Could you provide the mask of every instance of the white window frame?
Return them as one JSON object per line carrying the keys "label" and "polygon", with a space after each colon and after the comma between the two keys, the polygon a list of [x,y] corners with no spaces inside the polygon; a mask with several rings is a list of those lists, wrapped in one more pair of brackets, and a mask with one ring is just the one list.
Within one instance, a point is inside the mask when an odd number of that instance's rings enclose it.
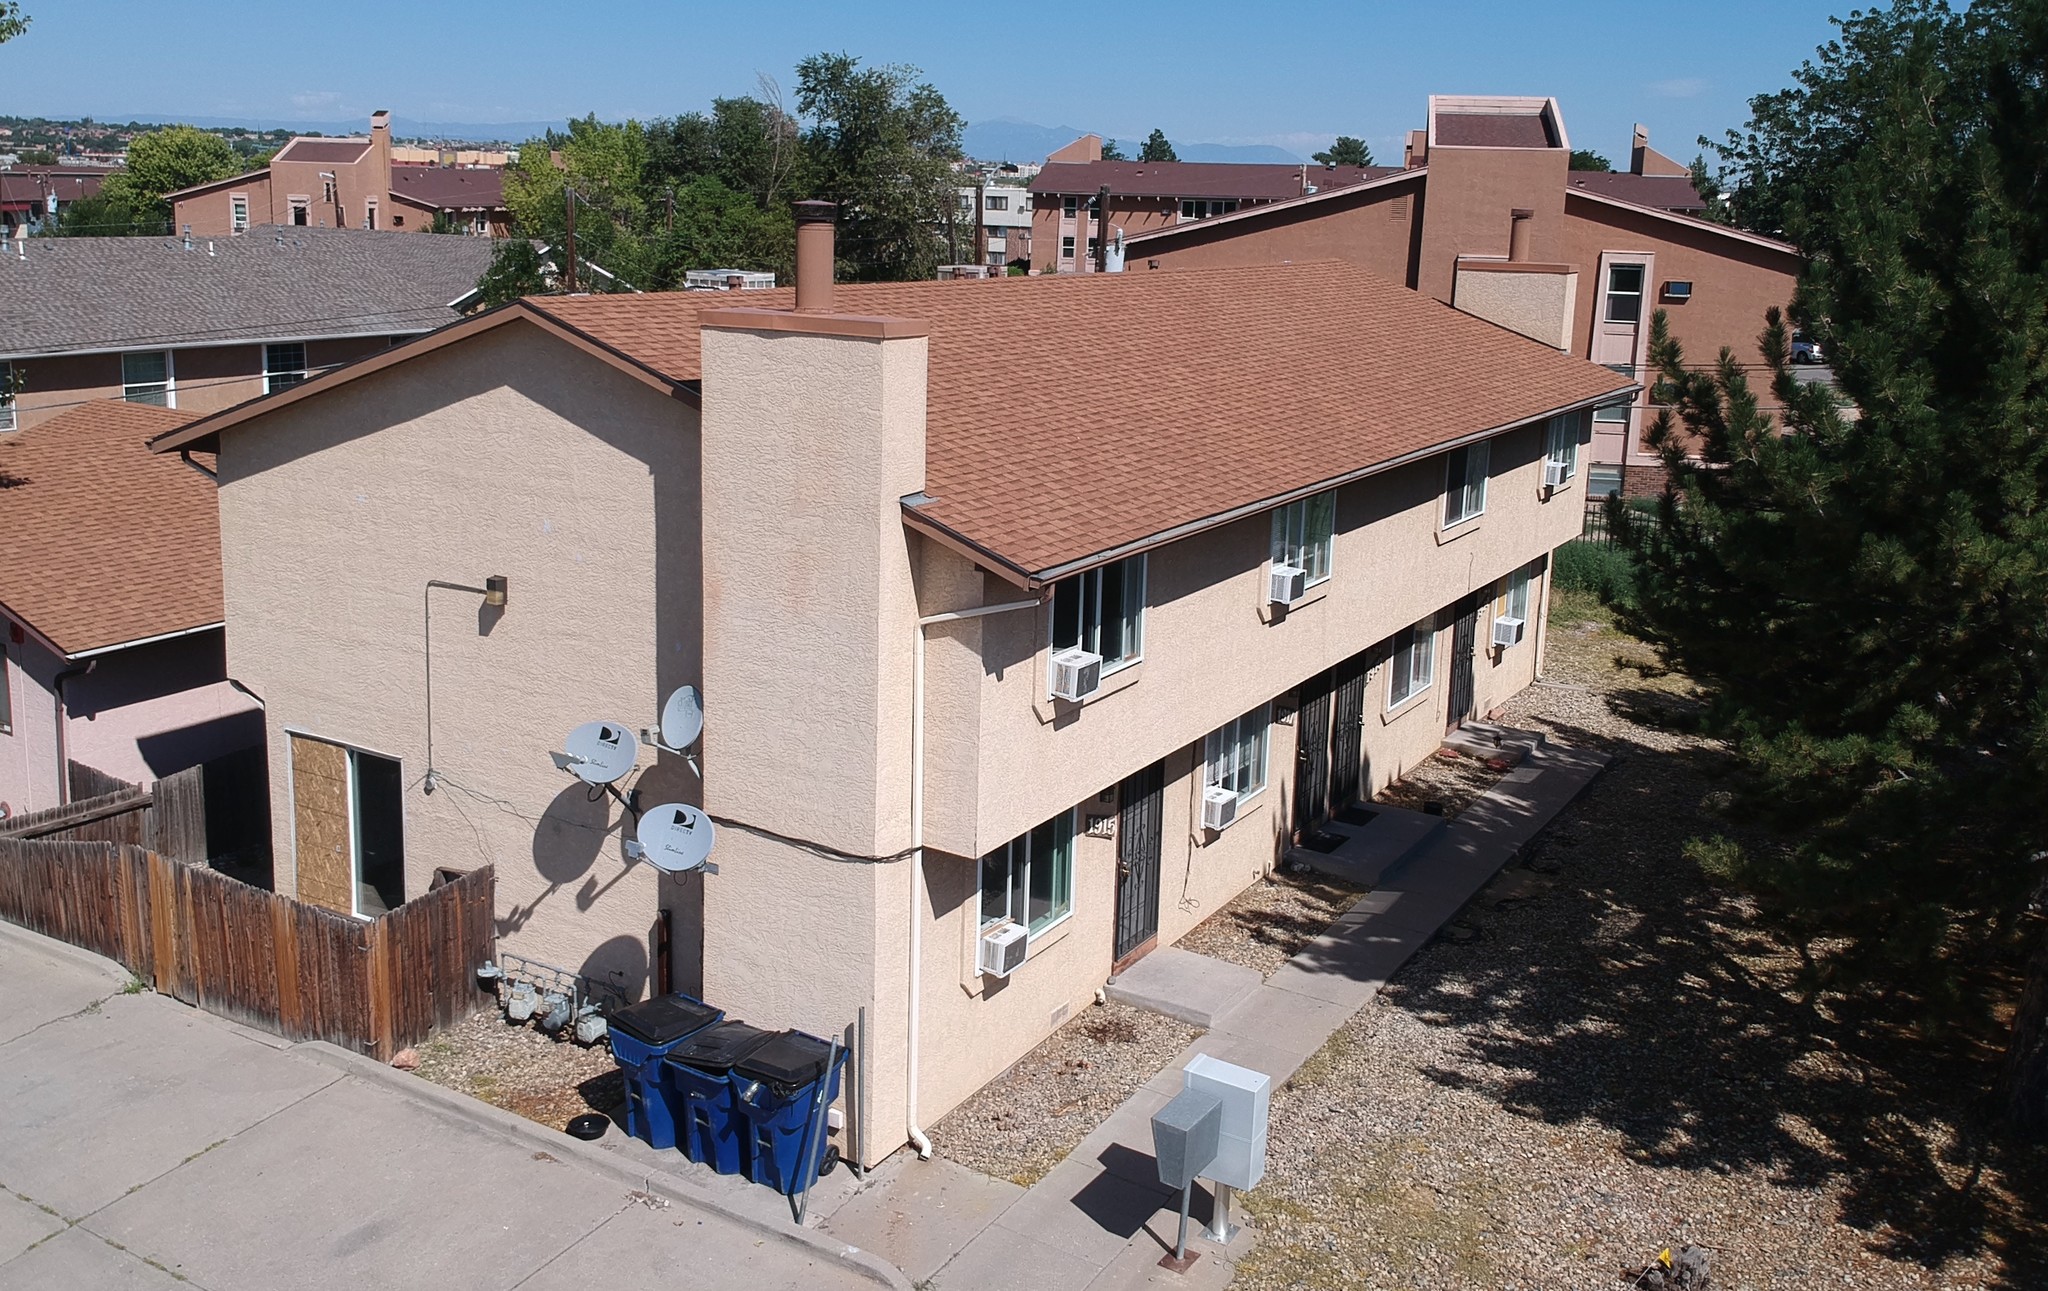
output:
{"label": "white window frame", "polygon": [[1008,195],[990,194],[985,196],[985,202],[984,207],[985,211],[1009,211]]}
{"label": "white window frame", "polygon": [[1530,622],[1529,615],[1534,566],[1526,565],[1514,571],[1507,577],[1503,600],[1506,616],[1519,619],[1526,625]]}
{"label": "white window frame", "polygon": [[[1625,424],[1629,421],[1634,406],[1633,403],[1600,405],[1594,409],[1593,418],[1596,423],[1611,424]],[[1638,379],[1637,365],[1631,364],[1605,364],[1609,369],[1632,380]]]}
{"label": "white window frame", "polygon": [[[1053,677],[1049,657],[1075,645],[1099,655],[1104,611],[1102,595],[1103,571],[1115,566],[1123,569],[1123,603],[1118,612],[1124,623],[1124,652],[1115,660],[1104,657],[1101,672],[1103,678],[1143,661],[1148,565],[1148,556],[1143,553],[1065,578],[1054,584],[1053,594],[1047,598],[1047,639],[1051,646],[1048,654],[1047,687],[1050,696]],[[1073,587],[1077,596],[1077,640],[1062,643],[1058,634],[1058,608],[1063,588]]]}
{"label": "white window frame", "polygon": [[[1038,939],[1073,916],[1075,908],[1076,811],[1069,808],[980,858],[977,891],[979,929],[984,930],[1004,922],[1014,922],[1025,929],[1028,941]],[[1032,868],[1042,862],[1053,867],[1051,911],[1039,921],[1029,920]],[[1066,853],[1063,865],[1056,852],[1042,860],[1036,855],[1037,834],[1050,827],[1055,850],[1063,843]],[[990,878],[1001,867],[1001,909],[991,914]],[[1019,893],[1026,908],[1016,909]],[[1018,871],[1020,861],[1024,867],[1021,876]]]}
{"label": "white window frame", "polygon": [[489,212],[485,211],[479,211],[474,215],[473,232],[474,236],[490,236]]}
{"label": "white window frame", "polygon": [[1074,259],[1076,239],[1074,235],[1064,235],[1061,239],[1060,259],[1069,261]]}
{"label": "white window frame", "polygon": [[1268,702],[1220,727],[1205,738],[1204,788],[1222,787],[1234,791],[1240,807],[1265,790],[1268,781],[1272,704]]}
{"label": "white window frame", "polygon": [[302,227],[311,224],[311,197],[302,195],[292,195],[287,197],[288,211],[287,224]]}
{"label": "white window frame", "polygon": [[1431,692],[1434,682],[1434,650],[1436,631],[1433,618],[1410,626],[1396,635],[1389,665],[1387,710],[1393,711]]}
{"label": "white window frame", "polygon": [[1305,570],[1305,585],[1311,587],[1327,582],[1332,577],[1336,499],[1336,490],[1326,490],[1274,509],[1272,526],[1271,558],[1274,565],[1289,565]]}
{"label": "white window frame", "polygon": [[1561,414],[1550,418],[1546,428],[1545,458],[1548,462],[1564,465],[1566,481],[1576,478],[1579,441],[1578,414]]}
{"label": "white window frame", "polygon": [[[1589,465],[1587,487],[1589,496],[1604,497],[1620,493],[1622,488],[1622,467],[1615,463],[1594,463]],[[1604,487],[1604,482],[1596,484],[1594,478],[1595,473],[1604,473],[1612,473],[1612,489]]]}
{"label": "white window frame", "polygon": [[0,360],[0,392],[11,395],[5,403],[0,403],[0,432],[9,432],[18,429],[18,393],[12,390],[13,364],[11,360]]}
{"label": "white window frame", "polygon": [[[173,350],[159,350],[123,352],[121,356],[122,368],[122,398],[125,402],[149,404],[173,409],[177,408]],[[163,357],[164,377],[163,382],[149,381],[131,381],[127,370],[130,357],[158,353]],[[162,397],[160,404],[155,398],[136,398],[136,391],[155,393],[160,386]]]}
{"label": "white window frame", "polygon": [[[1640,325],[1643,320],[1643,310],[1648,283],[1648,263],[1641,261],[1614,261],[1609,264],[1601,298],[1601,318],[1603,322],[1626,325]],[[1637,274],[1637,286],[1633,291],[1617,290],[1614,284],[1617,272],[1632,268]],[[1615,316],[1613,305],[1616,298],[1633,298],[1635,305],[1634,318],[1619,318]]]}
{"label": "white window frame", "polygon": [[379,203],[374,199],[366,199],[365,210],[365,229],[374,231],[379,228],[378,223]]}
{"label": "white window frame", "polygon": [[1239,209],[1240,203],[1238,199],[1181,199],[1180,222],[1197,221],[1219,215],[1233,213]]}
{"label": "white window frame", "polygon": [[[1490,476],[1490,440],[1483,439],[1451,450],[1445,456],[1442,522],[1442,528],[1448,530],[1478,519],[1485,514],[1487,495],[1487,482]],[[1452,479],[1453,469],[1461,463],[1464,467],[1462,477]],[[1454,516],[1453,509],[1454,495],[1459,509]]]}
{"label": "white window frame", "polygon": [[1069,195],[1062,198],[1062,219],[1073,219],[1077,217],[1078,209],[1078,197]]}
{"label": "white window frame", "polygon": [[247,231],[250,226],[250,204],[247,194],[232,194],[230,200],[231,234],[238,235]]}
{"label": "white window frame", "polygon": [[[263,347],[264,371],[264,394],[271,394],[304,382],[310,375],[304,342],[296,343],[266,343]],[[295,367],[279,367],[273,365],[273,352],[293,347],[298,350],[299,365]],[[281,377],[292,378],[281,383],[276,379]]]}

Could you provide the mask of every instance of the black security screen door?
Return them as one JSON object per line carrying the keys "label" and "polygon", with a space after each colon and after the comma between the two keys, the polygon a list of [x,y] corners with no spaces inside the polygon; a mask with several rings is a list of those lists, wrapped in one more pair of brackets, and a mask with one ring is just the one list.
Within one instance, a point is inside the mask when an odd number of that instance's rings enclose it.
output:
{"label": "black security screen door", "polygon": [[1160,761],[1121,782],[1118,834],[1117,916],[1114,961],[1119,965],[1148,946],[1157,935],[1162,843],[1162,817],[1164,764]]}
{"label": "black security screen door", "polygon": [[1325,817],[1330,783],[1330,738],[1333,674],[1324,671],[1304,683],[1299,693],[1297,764],[1294,825],[1297,836],[1304,835]]}
{"label": "black security screen door", "polygon": [[1467,597],[1457,605],[1458,617],[1454,626],[1451,650],[1450,703],[1447,726],[1453,729],[1472,717],[1475,694],[1474,661],[1476,642],[1477,598]]}
{"label": "black security screen door", "polygon": [[1361,793],[1362,728],[1367,675],[1371,665],[1371,654],[1361,651],[1338,668],[1332,736],[1332,770],[1329,800],[1333,809],[1340,811],[1351,804]]}

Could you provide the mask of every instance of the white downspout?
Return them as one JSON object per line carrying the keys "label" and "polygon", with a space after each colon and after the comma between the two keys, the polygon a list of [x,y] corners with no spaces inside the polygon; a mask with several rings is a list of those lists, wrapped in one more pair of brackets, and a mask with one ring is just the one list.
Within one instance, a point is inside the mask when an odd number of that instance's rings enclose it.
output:
{"label": "white downspout", "polygon": [[924,855],[923,796],[924,758],[925,629],[931,624],[979,618],[995,614],[1040,607],[1042,600],[1033,599],[924,616],[918,620],[913,653],[913,735],[910,789],[911,864],[907,1033],[907,1086],[906,1103],[907,1137],[921,1161],[930,1159],[933,1148],[919,1124],[919,1113],[921,963],[924,890],[922,875]]}

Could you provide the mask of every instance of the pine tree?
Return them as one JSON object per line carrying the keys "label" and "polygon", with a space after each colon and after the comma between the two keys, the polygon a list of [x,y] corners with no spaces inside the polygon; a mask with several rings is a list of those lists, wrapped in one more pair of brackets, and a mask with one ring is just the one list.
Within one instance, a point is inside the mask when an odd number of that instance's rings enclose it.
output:
{"label": "pine tree", "polygon": [[1312,160],[1327,166],[1345,166],[1368,167],[1374,164],[1369,146],[1361,139],[1349,136],[1338,136],[1329,149],[1312,154]]}
{"label": "pine tree", "polygon": [[1671,487],[1652,520],[1613,515],[1641,568],[1636,603],[1621,619],[1699,682],[1709,699],[1708,725],[1738,752],[1737,811],[1776,832],[1777,845],[1744,848],[1725,838],[1697,842],[1698,860],[1753,889],[1808,942],[1817,987],[1883,991],[1928,1029],[1995,1016],[2004,1001],[1983,983],[2014,964],[2029,964],[2000,1082],[2004,1113],[2023,1134],[2048,1135],[2048,625],[2048,155],[2047,0],[1981,0],[1963,15],[1931,0],[1901,0],[1886,11],[1853,15],[1792,91],[1753,102],[1751,157],[1777,159],[1751,175],[1808,258],[1790,316],[1823,344],[1841,391],[1799,381],[1788,363],[1787,319],[1771,311],[1762,336],[1769,392],[1758,391],[1728,352],[1696,371],[1656,317],[1651,341],[1662,413],[1651,433],[1671,472]]}
{"label": "pine tree", "polygon": [[1174,149],[1162,130],[1155,128],[1151,132],[1142,147],[1138,160],[1142,162],[1176,162],[1178,159]]}

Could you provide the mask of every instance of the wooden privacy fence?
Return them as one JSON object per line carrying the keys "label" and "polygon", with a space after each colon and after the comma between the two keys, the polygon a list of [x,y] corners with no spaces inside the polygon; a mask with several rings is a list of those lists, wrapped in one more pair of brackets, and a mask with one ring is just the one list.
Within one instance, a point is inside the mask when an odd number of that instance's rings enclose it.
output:
{"label": "wooden privacy fence", "polygon": [[236,869],[269,881],[269,808],[264,749],[258,747],[222,756],[166,776],[145,789],[76,762],[70,764],[72,803],[0,820],[0,838],[134,844],[184,863]]}
{"label": "wooden privacy fence", "polygon": [[487,866],[462,876],[371,922],[341,916],[127,844],[0,839],[0,917],[117,960],[162,994],[294,1040],[327,1040],[383,1060],[493,1001],[477,981],[476,968],[494,956],[493,871]]}

